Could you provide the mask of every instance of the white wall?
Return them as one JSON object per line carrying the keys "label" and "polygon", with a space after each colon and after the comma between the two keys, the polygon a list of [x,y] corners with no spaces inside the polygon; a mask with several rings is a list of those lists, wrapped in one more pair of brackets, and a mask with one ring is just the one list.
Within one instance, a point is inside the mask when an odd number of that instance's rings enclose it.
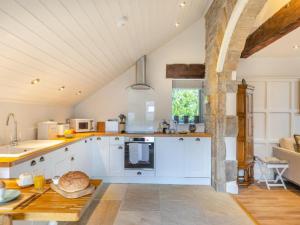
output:
{"label": "white wall", "polygon": [[22,140],[36,139],[36,132],[37,122],[51,119],[55,120],[59,122],[65,122],[65,119],[70,117],[72,114],[72,107],[55,106],[51,106],[28,104],[2,102],[1,102],[0,103],[0,145],[9,143],[13,128],[13,124],[12,120],[7,128],[6,123],[7,115],[12,112],[15,113],[16,118],[18,122],[19,134]]}
{"label": "white wall", "polygon": [[[292,58],[252,58],[248,59],[241,59],[238,70],[238,79],[245,78],[249,84],[255,86],[254,97],[254,154],[263,157],[272,155],[272,147],[278,144],[278,140],[282,137],[289,137],[296,133],[300,133],[299,97],[299,83],[300,77],[299,60]],[[256,178],[260,174],[255,170]]]}
{"label": "white wall", "polygon": [[[204,63],[205,55],[205,31],[204,20],[200,20],[167,43],[166,44],[147,55],[147,79],[149,84],[155,89],[156,95],[156,120],[164,119],[170,119],[171,115],[171,100],[172,80],[165,78],[166,74],[165,70],[166,64],[181,63]],[[135,75],[135,67],[132,67],[120,76],[88,98],[78,104],[75,108],[75,115],[78,117],[88,117],[103,121],[110,118],[116,118],[121,113],[127,113],[127,92],[125,88],[134,83]]]}

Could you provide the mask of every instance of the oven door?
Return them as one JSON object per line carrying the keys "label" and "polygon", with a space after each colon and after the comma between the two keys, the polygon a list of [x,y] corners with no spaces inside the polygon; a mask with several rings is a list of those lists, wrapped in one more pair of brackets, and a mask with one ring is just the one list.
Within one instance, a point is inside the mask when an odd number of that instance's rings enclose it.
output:
{"label": "oven door", "polygon": [[125,169],[154,169],[154,143],[152,142],[125,142]]}

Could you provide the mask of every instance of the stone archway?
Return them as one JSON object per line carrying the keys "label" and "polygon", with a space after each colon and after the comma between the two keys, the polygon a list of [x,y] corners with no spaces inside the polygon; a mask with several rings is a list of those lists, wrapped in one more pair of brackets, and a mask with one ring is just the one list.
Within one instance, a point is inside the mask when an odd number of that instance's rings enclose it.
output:
{"label": "stone archway", "polygon": [[236,96],[237,86],[234,76],[239,60],[242,51],[255,19],[267,0],[214,0],[206,15],[206,57],[205,61],[206,69],[206,94],[208,97],[208,102],[206,106],[206,125],[207,129],[212,135],[212,184],[217,191],[230,191],[228,184],[233,182],[236,186],[237,170],[237,163],[236,158],[230,158],[226,146],[225,139],[228,137],[236,138],[237,134],[237,118],[235,114],[228,112],[228,99],[230,95]]}

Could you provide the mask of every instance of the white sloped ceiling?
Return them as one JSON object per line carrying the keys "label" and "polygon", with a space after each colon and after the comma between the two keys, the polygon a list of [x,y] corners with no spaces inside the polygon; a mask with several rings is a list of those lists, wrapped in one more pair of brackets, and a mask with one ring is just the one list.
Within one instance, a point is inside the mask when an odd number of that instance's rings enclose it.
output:
{"label": "white sloped ceiling", "polygon": [[[141,56],[160,46],[186,28],[202,16],[210,1],[206,0],[187,0],[184,9],[178,6],[183,1],[175,0],[0,0],[0,101],[9,101],[54,104],[71,105],[76,103],[110,81],[130,67]],[[117,26],[118,19],[125,15],[128,19],[128,23],[122,27]],[[37,78],[41,79],[38,84],[32,86],[31,81]],[[174,24],[179,20],[180,26],[176,28]],[[66,88],[62,91],[57,90],[62,86]],[[83,94],[76,94],[79,90]]]}

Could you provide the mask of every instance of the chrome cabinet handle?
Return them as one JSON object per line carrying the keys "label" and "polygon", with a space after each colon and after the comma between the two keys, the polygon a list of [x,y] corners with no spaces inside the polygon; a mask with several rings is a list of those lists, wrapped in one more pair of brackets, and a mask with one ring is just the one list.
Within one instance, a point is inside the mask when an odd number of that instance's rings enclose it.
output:
{"label": "chrome cabinet handle", "polygon": [[40,157],[39,161],[42,162],[46,161],[44,160],[46,159],[42,156],[43,157]]}
{"label": "chrome cabinet handle", "polygon": [[32,160],[30,165],[33,166],[35,166],[36,165],[36,161],[34,160]]}
{"label": "chrome cabinet handle", "polygon": [[200,138],[196,138],[195,141],[200,141]]}
{"label": "chrome cabinet handle", "polygon": [[101,137],[97,137],[97,140],[101,140]]}
{"label": "chrome cabinet handle", "polygon": [[119,140],[119,137],[115,137],[115,140]]}
{"label": "chrome cabinet handle", "polygon": [[183,138],[179,138],[179,141],[183,141],[184,139]]}
{"label": "chrome cabinet handle", "polygon": [[69,152],[67,151],[69,150],[67,146],[65,149],[65,152]]}

